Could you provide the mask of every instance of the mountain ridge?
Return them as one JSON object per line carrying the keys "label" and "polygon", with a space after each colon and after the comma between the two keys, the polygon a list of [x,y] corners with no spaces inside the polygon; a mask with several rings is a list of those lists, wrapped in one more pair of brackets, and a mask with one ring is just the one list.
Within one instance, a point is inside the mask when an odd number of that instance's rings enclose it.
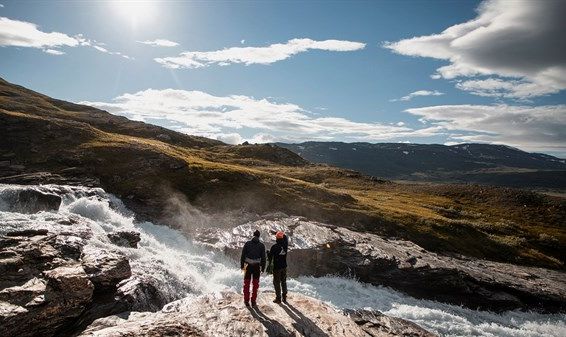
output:
{"label": "mountain ridge", "polygon": [[[566,160],[545,154],[527,152],[505,145],[470,143],[454,145],[391,143],[376,143],[312,142],[294,143],[274,143],[296,153],[311,162],[328,164],[359,171],[366,174],[391,179],[403,180],[484,183],[515,187],[545,187],[566,188],[566,178],[559,178],[566,175]],[[510,176],[518,176],[518,181],[505,182]],[[546,182],[539,177],[552,176]]]}

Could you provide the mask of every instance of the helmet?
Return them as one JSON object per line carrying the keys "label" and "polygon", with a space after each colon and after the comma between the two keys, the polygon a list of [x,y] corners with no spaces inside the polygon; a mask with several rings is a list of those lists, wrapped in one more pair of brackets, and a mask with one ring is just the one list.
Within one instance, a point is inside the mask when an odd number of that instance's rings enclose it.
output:
{"label": "helmet", "polygon": [[280,231],[279,230],[276,234],[276,239],[283,239],[284,237],[284,232]]}

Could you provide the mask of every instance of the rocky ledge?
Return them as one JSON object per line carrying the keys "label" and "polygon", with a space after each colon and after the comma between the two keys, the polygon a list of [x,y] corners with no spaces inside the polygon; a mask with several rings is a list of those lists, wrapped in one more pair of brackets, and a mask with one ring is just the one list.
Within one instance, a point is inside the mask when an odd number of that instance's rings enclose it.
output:
{"label": "rocky ledge", "polygon": [[353,276],[364,282],[391,287],[415,297],[435,300],[485,310],[501,311],[514,309],[537,310],[544,312],[566,311],[566,272],[522,266],[468,258],[445,256],[430,252],[409,241],[390,239],[371,234],[355,232],[343,228],[307,221],[302,218],[286,218],[274,220],[263,220],[239,226],[231,230],[219,229],[203,229],[198,232],[197,240],[222,250],[238,260],[243,243],[250,238],[256,227],[261,230],[268,249],[275,230],[284,230],[290,236],[290,245],[288,274],[292,277],[302,275],[323,276],[328,274]]}
{"label": "rocky ledge", "polygon": [[0,238],[0,336],[44,336],[67,335],[80,330],[97,318],[133,309],[158,310],[163,305],[151,285],[138,278],[132,276],[129,262],[126,257],[116,252],[84,246],[89,235],[81,232],[54,234],[44,229],[36,230],[29,229],[7,233]]}
{"label": "rocky ledge", "polygon": [[260,295],[257,307],[245,307],[241,295],[230,291],[218,294],[201,296],[191,300],[182,300],[169,304],[162,311],[154,313],[144,312],[130,312],[99,319],[93,322],[80,336],[112,337],[127,336],[213,336],[218,337],[227,336],[280,336],[345,337],[396,336],[431,337],[435,335],[411,323],[401,319],[388,317],[373,311],[358,311],[345,314],[315,299],[299,294],[289,294],[289,303],[280,305],[270,302],[272,296]]}
{"label": "rocky ledge", "polygon": [[[289,304],[277,305],[271,302],[273,295],[261,294],[258,308],[245,308],[241,294],[230,292],[183,299],[167,304],[152,283],[132,274],[128,259],[118,252],[85,244],[90,234],[82,231],[52,233],[45,229],[27,229],[20,231],[12,231],[0,237],[0,336],[127,336],[285,336],[294,335],[319,336],[434,336],[429,332],[410,322],[371,311],[352,311],[344,313],[317,300],[298,294],[289,294]],[[138,235],[131,232],[117,232],[115,236],[138,239]]]}

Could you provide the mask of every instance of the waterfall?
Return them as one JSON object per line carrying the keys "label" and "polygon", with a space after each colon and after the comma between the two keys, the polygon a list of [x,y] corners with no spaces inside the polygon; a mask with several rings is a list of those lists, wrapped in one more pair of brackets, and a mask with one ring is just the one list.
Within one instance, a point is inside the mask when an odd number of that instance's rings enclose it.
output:
{"label": "waterfall", "polygon": [[[86,240],[85,249],[106,249],[119,252],[129,257],[132,274],[151,278],[166,299],[176,305],[182,305],[182,299],[223,290],[241,291],[242,274],[237,263],[222,254],[192,240],[176,230],[146,222],[136,222],[133,215],[119,199],[100,189],[54,185],[31,186],[9,185],[0,185],[0,234],[22,229],[46,229],[53,233],[71,233]],[[319,278],[309,277],[300,277],[288,280],[289,291],[300,293],[317,298],[339,309],[349,309],[368,308],[378,310],[388,315],[403,318],[416,323],[429,330],[445,336],[566,336],[566,314],[541,314],[528,312],[512,311],[500,314],[484,311],[478,311],[432,301],[416,299],[385,287],[377,287],[345,278],[328,276]],[[21,190],[29,189],[60,196],[62,201],[58,211],[42,211],[34,213],[23,213],[13,207],[14,198]],[[111,243],[106,234],[118,230],[134,230],[142,234],[138,249],[117,246]],[[271,276],[262,276],[260,291],[272,290]]]}

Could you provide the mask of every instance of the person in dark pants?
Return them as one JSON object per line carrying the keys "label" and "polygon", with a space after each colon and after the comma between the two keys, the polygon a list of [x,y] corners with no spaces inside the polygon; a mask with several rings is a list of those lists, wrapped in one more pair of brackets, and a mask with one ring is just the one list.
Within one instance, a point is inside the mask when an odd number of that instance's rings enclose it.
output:
{"label": "person in dark pants", "polygon": [[265,247],[263,243],[259,241],[260,233],[257,229],[253,234],[253,238],[244,245],[241,256],[241,269],[244,270],[244,302],[246,306],[250,306],[250,280],[253,276],[253,288],[251,296],[251,302],[252,306],[256,306],[257,294],[259,286],[260,272],[265,272],[266,256]]}
{"label": "person in dark pants", "polygon": [[281,231],[276,232],[276,243],[271,248],[269,252],[269,260],[273,265],[273,280],[276,296],[274,303],[281,303],[281,301],[286,302],[287,288],[286,280],[287,274],[287,263],[286,259],[288,250],[288,237]]}

